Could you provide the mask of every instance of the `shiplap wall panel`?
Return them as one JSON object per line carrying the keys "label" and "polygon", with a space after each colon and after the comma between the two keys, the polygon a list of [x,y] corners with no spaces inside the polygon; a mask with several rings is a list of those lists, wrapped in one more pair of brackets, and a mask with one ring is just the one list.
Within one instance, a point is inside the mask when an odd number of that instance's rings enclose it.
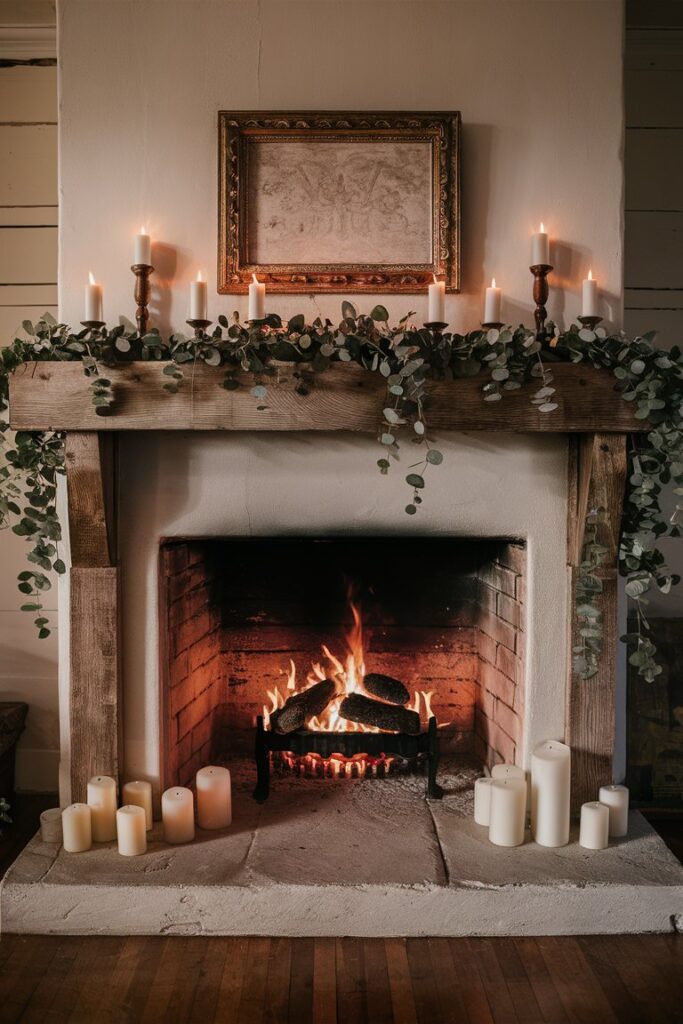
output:
{"label": "shiplap wall panel", "polygon": [[57,67],[18,66],[1,69],[0,90],[0,122],[14,124],[24,122],[57,122]]}
{"label": "shiplap wall panel", "polygon": [[8,206],[0,207],[0,227],[42,227],[49,226],[56,227],[58,223],[58,205],[52,206]]}
{"label": "shiplap wall panel", "polygon": [[51,313],[57,320],[57,305],[38,304],[24,306],[0,306],[0,339],[2,345],[10,343],[15,336],[21,336],[21,325],[23,320],[29,320],[34,323],[46,312]]}
{"label": "shiplap wall panel", "polygon": [[[650,211],[683,211],[683,129],[669,128],[627,128],[626,135],[627,168],[625,190],[627,211],[643,210]],[[683,91],[678,101],[683,108]]]}
{"label": "shiplap wall panel", "polygon": [[683,71],[660,70],[650,67],[628,70],[625,75],[625,106],[629,125],[633,127],[683,127]]}
{"label": "shiplap wall panel", "polygon": [[57,139],[57,126],[35,124],[18,126],[0,124],[0,151],[3,155],[0,165],[0,205],[55,205],[58,200],[56,169]]}
{"label": "shiplap wall panel", "polygon": [[7,284],[54,284],[57,280],[57,228],[0,228],[0,282]]}
{"label": "shiplap wall panel", "polygon": [[629,290],[646,288],[659,289],[680,288],[683,283],[683,213],[637,211],[627,212],[625,218],[625,285]]}

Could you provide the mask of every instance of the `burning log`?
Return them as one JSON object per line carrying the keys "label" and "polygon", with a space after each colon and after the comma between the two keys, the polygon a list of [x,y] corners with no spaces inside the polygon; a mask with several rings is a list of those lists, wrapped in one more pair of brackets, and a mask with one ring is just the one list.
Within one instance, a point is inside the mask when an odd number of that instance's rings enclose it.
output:
{"label": "burning log", "polygon": [[307,720],[312,717],[321,714],[336,694],[336,685],[332,679],[324,679],[305,690],[290,697],[285,703],[283,707],[273,712],[270,717],[271,729],[282,735],[286,735],[304,727]]}
{"label": "burning log", "polygon": [[372,695],[396,705],[406,705],[410,698],[409,692],[403,683],[396,679],[380,673],[371,673],[364,676],[363,681],[363,687]]}
{"label": "burning log", "polygon": [[364,725],[376,727],[385,730],[404,733],[411,735],[417,735],[420,731],[420,718],[417,712],[408,709],[394,704],[389,704],[369,698],[361,694],[353,693],[348,696],[341,702],[339,714],[344,718]]}

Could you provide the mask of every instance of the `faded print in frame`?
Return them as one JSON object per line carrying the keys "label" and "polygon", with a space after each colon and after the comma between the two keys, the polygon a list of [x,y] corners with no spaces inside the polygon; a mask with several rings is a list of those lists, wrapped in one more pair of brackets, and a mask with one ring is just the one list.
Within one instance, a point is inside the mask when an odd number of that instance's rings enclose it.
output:
{"label": "faded print in frame", "polygon": [[421,292],[436,274],[445,280],[448,291],[459,290],[460,216],[460,120],[459,113],[308,113],[220,112],[219,117],[219,217],[218,290],[222,293],[246,292],[253,272],[275,292]]}

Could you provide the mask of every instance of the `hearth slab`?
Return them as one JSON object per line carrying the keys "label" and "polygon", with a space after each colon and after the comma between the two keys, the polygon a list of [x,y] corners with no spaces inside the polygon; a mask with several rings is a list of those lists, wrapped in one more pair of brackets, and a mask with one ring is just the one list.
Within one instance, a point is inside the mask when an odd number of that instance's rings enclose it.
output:
{"label": "hearth slab", "polygon": [[251,771],[234,771],[235,826],[225,833],[198,832],[196,843],[172,848],[164,844],[157,824],[145,857],[120,858],[114,844],[104,844],[83,855],[70,855],[36,836],[7,873],[0,892],[1,928],[9,932],[72,934],[458,935],[573,934],[667,931],[683,926],[683,868],[639,813],[632,813],[628,838],[612,843],[607,851],[591,852],[579,847],[574,831],[569,846],[551,851],[529,842],[519,849],[494,848],[471,818],[474,769],[460,763],[441,775],[448,793],[442,802],[425,803],[423,776],[340,782],[275,777],[270,799],[260,807],[250,799]]}

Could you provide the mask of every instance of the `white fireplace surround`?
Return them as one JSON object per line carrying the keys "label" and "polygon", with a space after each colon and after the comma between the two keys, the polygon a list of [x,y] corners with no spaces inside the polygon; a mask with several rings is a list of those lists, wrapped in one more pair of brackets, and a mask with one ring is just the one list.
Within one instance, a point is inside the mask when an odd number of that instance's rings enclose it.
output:
{"label": "white fireplace surround", "polygon": [[[334,434],[149,434],[122,436],[120,458],[121,503],[118,512],[122,571],[124,751],[123,778],[148,778],[158,790],[160,775],[158,622],[158,559],[160,538],[206,536],[414,534],[520,538],[527,542],[526,681],[523,763],[528,767],[530,749],[543,738],[564,736],[565,689],[568,614],[566,584],[567,443],[563,435],[453,434],[438,439],[445,463],[429,470],[424,504],[413,518],[403,512],[410,493],[404,478],[409,463],[417,458],[407,446],[388,479],[377,471],[378,446],[371,438]],[[69,672],[68,629],[62,622],[60,659],[60,712],[61,726],[60,795],[62,804],[69,801]],[[68,594],[60,591],[60,608],[68,615]],[[68,588],[68,574],[60,584]]]}

